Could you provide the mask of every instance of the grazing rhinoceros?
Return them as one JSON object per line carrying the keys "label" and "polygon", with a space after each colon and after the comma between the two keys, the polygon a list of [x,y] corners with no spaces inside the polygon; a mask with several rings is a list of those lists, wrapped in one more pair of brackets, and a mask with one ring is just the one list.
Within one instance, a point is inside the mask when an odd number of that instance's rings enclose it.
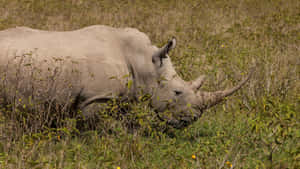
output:
{"label": "grazing rhinoceros", "polygon": [[[226,90],[213,92],[197,91],[203,83],[204,77],[200,77],[196,80],[187,82],[180,78],[172,66],[171,60],[168,54],[176,45],[176,41],[174,38],[161,48],[154,46],[146,35],[136,29],[128,28],[114,28],[106,26],[91,26],[79,30],[64,32],[58,32],[37,30],[25,27],[19,27],[0,31],[0,71],[5,72],[8,80],[3,80],[2,83],[14,83],[21,87],[18,92],[26,96],[27,89],[32,88],[36,90],[47,90],[50,96],[54,91],[61,94],[56,100],[63,100],[69,99],[73,100],[74,107],[81,109],[84,113],[86,108],[91,104],[97,102],[105,102],[113,98],[120,97],[126,97],[131,99],[135,99],[139,97],[142,91],[151,95],[151,105],[158,114],[161,120],[165,120],[169,124],[176,128],[181,128],[190,124],[201,116],[202,111],[220,102],[227,96],[232,94],[243,86],[249,80],[250,75],[233,88]],[[31,67],[33,71],[42,72],[53,72],[49,74],[43,73],[40,74],[41,78],[46,78],[55,79],[45,85],[49,86],[27,86],[32,80],[35,73],[30,72],[26,72],[26,66]],[[60,86],[52,81],[59,80],[68,84],[71,92],[63,95],[65,87]],[[175,114],[173,117],[159,115],[166,110]],[[22,78],[18,78],[18,73],[23,75]],[[60,75],[56,80],[55,75],[59,74]]]}

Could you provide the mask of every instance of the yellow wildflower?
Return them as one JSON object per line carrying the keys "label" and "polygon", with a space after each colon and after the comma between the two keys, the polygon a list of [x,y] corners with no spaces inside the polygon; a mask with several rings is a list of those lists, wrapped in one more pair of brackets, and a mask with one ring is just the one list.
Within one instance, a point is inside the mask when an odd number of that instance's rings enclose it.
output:
{"label": "yellow wildflower", "polygon": [[121,169],[118,165],[117,169]]}
{"label": "yellow wildflower", "polygon": [[221,46],[221,48],[224,48],[225,47],[223,43]]}
{"label": "yellow wildflower", "polygon": [[194,155],[192,155],[192,159],[196,159],[196,156]]}
{"label": "yellow wildflower", "polygon": [[230,168],[232,167],[232,164],[228,161],[226,161],[226,165]]}

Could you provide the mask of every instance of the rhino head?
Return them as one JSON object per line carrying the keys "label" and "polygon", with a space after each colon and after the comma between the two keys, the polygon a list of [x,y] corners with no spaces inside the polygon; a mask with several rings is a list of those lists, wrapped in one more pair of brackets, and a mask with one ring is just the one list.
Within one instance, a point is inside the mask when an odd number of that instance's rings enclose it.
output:
{"label": "rhino head", "polygon": [[205,76],[199,76],[196,80],[192,81],[185,81],[179,77],[173,67],[170,59],[168,55],[169,51],[175,48],[176,44],[175,37],[163,47],[159,49],[154,53],[152,57],[152,61],[155,66],[157,77],[157,88],[154,90],[151,102],[152,107],[155,109],[159,118],[175,128],[182,128],[187,126],[197,120],[202,114],[204,110],[215,105],[219,103],[226,97],[231,95],[238,90],[249,80],[251,76],[253,71],[243,80],[237,85],[230,89],[225,90],[221,91],[209,92],[199,90],[205,80]]}

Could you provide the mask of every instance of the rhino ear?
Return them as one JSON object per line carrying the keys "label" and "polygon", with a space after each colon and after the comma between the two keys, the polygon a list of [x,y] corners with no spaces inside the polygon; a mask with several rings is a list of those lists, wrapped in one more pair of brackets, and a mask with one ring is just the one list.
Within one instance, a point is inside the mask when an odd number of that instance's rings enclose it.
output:
{"label": "rhino ear", "polygon": [[176,39],[173,37],[166,45],[161,48],[155,53],[154,54],[152,57],[152,61],[154,64],[159,66],[160,68],[163,64],[163,59],[166,58],[167,58],[167,54],[173,49],[175,48],[176,44]]}

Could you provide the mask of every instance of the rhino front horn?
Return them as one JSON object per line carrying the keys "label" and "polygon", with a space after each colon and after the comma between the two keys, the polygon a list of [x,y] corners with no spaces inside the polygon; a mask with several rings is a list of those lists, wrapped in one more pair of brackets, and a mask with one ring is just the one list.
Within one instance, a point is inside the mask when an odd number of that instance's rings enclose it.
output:
{"label": "rhino front horn", "polygon": [[235,86],[230,89],[225,90],[221,91],[211,92],[202,92],[202,91],[198,93],[199,103],[199,107],[202,109],[206,109],[211,107],[219,103],[226,97],[231,95],[240,89],[243,85],[247,83],[251,77],[254,71],[254,69],[252,69],[248,76],[237,85]]}

